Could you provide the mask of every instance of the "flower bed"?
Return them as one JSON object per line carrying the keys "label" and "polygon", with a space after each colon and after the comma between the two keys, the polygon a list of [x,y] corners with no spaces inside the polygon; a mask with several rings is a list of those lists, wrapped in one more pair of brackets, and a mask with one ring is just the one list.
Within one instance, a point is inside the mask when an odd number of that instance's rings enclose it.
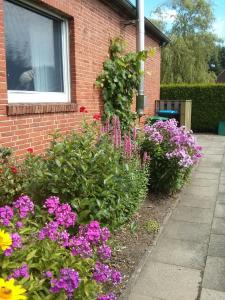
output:
{"label": "flower bed", "polygon": [[19,198],[9,206],[4,206],[0,208],[0,222],[1,226],[0,235],[1,262],[0,265],[1,272],[0,287],[0,299],[20,300],[21,299],[85,299],[112,300],[117,299],[113,293],[108,294],[104,294],[104,285],[116,285],[120,283],[122,279],[121,273],[110,267],[109,263],[111,255],[111,249],[108,244],[110,235],[110,231],[105,227],[101,227],[98,221],[92,221],[86,225],[78,226],[76,223],[77,219],[77,215],[67,203],[62,204],[58,197],[49,197],[44,203],[43,208],[35,207],[33,202],[29,197],[24,195]]}

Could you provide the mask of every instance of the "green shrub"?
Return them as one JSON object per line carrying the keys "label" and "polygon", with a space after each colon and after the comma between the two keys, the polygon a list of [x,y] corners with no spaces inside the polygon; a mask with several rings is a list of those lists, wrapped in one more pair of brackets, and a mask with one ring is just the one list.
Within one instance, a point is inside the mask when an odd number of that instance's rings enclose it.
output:
{"label": "green shrub", "polygon": [[170,100],[182,99],[185,100],[192,100],[192,129],[197,132],[217,132],[218,126],[219,121],[225,120],[225,84],[217,84],[199,85],[195,85],[184,84],[180,85],[161,85],[161,100],[165,99]]}
{"label": "green shrub", "polygon": [[177,126],[177,121],[173,119],[164,122],[160,120],[152,125],[145,125],[144,129],[145,133],[145,138],[142,144],[143,153],[144,153],[143,160],[147,156],[150,160],[150,178],[149,183],[150,189],[156,192],[167,193],[171,193],[180,190],[186,181],[190,173],[192,166],[196,164],[202,155],[200,154],[201,147],[197,145],[193,136],[190,131],[185,130],[185,128]]}
{"label": "green shrub", "polygon": [[24,184],[26,176],[26,173],[24,169],[13,157],[10,149],[2,148],[0,148],[0,205],[5,204],[3,203],[8,203],[13,199],[14,199],[21,194],[24,190]]}
{"label": "green shrub", "polygon": [[116,150],[112,142],[112,138],[110,134],[99,134],[92,126],[84,128],[83,133],[73,133],[64,138],[61,136],[55,136],[50,147],[44,156],[35,156],[31,154],[24,163],[28,171],[30,180],[27,184],[26,191],[34,200],[39,201],[51,195],[58,195],[62,200],[70,203],[77,212],[79,216],[79,222],[87,222],[93,219],[99,220],[102,224],[106,224],[112,227],[116,227],[125,222],[134,212],[139,206],[146,194],[148,177],[146,173],[146,169],[140,165],[140,158],[136,151],[131,158],[126,158],[121,146]]}

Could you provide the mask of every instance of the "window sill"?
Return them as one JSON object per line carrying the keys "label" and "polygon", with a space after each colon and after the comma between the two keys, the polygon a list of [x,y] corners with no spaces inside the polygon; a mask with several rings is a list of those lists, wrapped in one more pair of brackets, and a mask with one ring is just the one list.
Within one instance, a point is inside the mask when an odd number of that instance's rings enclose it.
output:
{"label": "window sill", "polygon": [[10,116],[22,115],[33,114],[57,113],[77,112],[77,104],[75,103],[50,103],[40,104],[34,103],[36,104],[9,104],[7,107],[7,115]]}

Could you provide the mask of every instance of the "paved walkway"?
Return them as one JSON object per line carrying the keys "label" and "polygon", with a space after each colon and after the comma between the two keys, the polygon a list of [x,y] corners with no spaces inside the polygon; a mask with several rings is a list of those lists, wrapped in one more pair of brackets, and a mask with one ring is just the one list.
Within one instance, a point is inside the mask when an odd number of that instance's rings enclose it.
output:
{"label": "paved walkway", "polygon": [[130,295],[123,299],[137,300],[225,300],[225,137],[210,135],[198,135],[199,144],[204,147],[204,157],[198,167],[194,170],[191,182],[185,187],[180,196],[180,201],[165,226],[160,236],[156,246],[152,250],[132,287]]}

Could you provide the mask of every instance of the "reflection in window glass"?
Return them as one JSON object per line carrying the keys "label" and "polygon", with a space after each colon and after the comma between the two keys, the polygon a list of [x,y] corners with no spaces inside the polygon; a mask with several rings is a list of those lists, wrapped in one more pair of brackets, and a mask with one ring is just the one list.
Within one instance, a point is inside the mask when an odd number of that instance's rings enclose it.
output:
{"label": "reflection in window glass", "polygon": [[30,91],[45,92],[64,92],[63,81],[62,46],[62,31],[61,33],[62,22],[47,16],[42,15],[36,12],[8,1],[4,1],[5,27],[6,51],[7,77],[8,90]]}

